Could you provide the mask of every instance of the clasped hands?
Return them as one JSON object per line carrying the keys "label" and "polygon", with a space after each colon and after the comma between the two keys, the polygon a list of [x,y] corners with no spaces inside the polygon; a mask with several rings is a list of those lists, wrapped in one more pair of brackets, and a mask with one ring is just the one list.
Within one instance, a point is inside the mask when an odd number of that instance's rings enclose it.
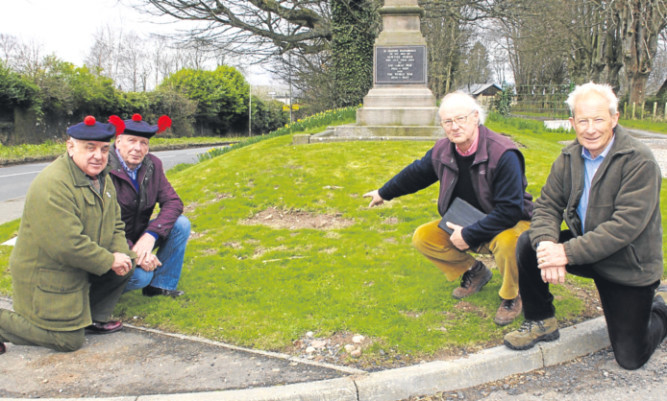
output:
{"label": "clasped hands", "polygon": [[550,241],[541,241],[538,245],[536,252],[538,264],[538,267],[541,271],[542,282],[554,284],[563,284],[567,273],[566,266],[568,263],[563,244],[557,243]]}
{"label": "clasped hands", "polygon": [[137,255],[137,259],[136,264],[144,270],[149,272],[154,270],[162,264],[155,254],[152,253],[156,240],[152,235],[145,233],[137,240],[132,249]]}
{"label": "clasped hands", "polygon": [[114,260],[112,264],[111,268],[117,275],[122,276],[126,275],[132,268],[132,262],[131,257],[127,255],[119,252],[114,252],[113,254]]}

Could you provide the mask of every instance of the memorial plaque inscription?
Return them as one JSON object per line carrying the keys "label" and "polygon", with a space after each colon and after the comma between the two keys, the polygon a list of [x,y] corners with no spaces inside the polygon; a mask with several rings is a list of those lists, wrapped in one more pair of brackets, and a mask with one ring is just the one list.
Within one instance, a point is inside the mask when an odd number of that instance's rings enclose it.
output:
{"label": "memorial plaque inscription", "polygon": [[375,84],[426,84],[426,57],[425,46],[377,46],[375,49]]}

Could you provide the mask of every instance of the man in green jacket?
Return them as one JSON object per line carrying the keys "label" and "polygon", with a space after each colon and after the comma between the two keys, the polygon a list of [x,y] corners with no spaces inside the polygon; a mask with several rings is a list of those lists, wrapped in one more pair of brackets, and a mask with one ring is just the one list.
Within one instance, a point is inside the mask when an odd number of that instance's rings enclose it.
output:
{"label": "man in green jacket", "polygon": [[[531,348],[536,342],[557,340],[559,334],[549,284],[563,284],[568,273],[593,279],[598,291],[616,361],[625,369],[636,369],[644,365],[667,334],[667,309],[661,288],[657,292],[663,272],[662,231],[660,205],[661,170],[649,148],[632,137],[619,126],[618,100],[610,86],[589,83],[576,87],[567,100],[572,115],[570,121],[576,133],[576,141],[565,147],[554,163],[535,207],[530,229],[519,238],[516,249],[519,274],[519,286],[523,304],[525,321],[519,330],[506,334],[504,341],[509,348],[521,350]],[[560,231],[563,220],[567,223],[568,230]]]}
{"label": "man in green jacket", "polygon": [[67,153],[45,168],[33,181],[28,191],[17,240],[9,262],[13,283],[13,307],[15,312],[0,309],[0,354],[5,351],[4,341],[19,345],[38,345],[61,351],[75,351],[83,345],[85,333],[103,334],[121,330],[121,321],[109,321],[110,316],[133,270],[133,254],[128,247],[114,186],[109,178],[107,165],[110,140],[122,126],[96,122],[93,116],[87,116],[84,122],[68,128]]}

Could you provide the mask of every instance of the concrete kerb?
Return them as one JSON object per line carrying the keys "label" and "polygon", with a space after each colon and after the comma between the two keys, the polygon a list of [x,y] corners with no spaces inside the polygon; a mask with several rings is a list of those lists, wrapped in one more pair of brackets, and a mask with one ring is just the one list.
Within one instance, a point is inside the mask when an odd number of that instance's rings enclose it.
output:
{"label": "concrete kerb", "polygon": [[524,351],[514,351],[502,346],[491,348],[462,359],[451,361],[438,361],[402,368],[373,373],[355,380],[359,393],[358,401],[393,401],[415,396],[445,391],[451,391],[470,387],[501,379],[514,374],[524,373],[554,365],[597,351],[609,345],[604,318],[601,317],[561,330],[561,340],[549,343],[540,343],[534,348]]}
{"label": "concrete kerb", "polygon": [[393,369],[365,374],[357,374],[349,377],[322,381],[273,387],[201,393],[143,396],[138,397],[136,401],[216,400],[225,401],[286,401],[290,400],[313,401],[319,400],[354,401],[395,401],[426,394],[458,390],[498,380],[515,374],[524,373],[563,363],[610,346],[604,318],[599,317],[561,330],[561,337],[557,342],[541,343],[528,351],[514,351],[502,346],[491,348],[462,359],[450,361],[436,361],[403,368]]}
{"label": "concrete kerb", "polygon": [[211,345],[235,351],[267,357],[288,360],[301,364],[317,366],[339,371],[349,374],[366,374],[366,371],[359,369],[322,362],[314,361],[285,354],[268,351],[252,349],[241,347],[202,338],[173,333],[164,332],[159,330],[134,326],[130,324],[124,323],[124,326],[131,328],[135,330],[158,334],[187,341],[193,341]]}

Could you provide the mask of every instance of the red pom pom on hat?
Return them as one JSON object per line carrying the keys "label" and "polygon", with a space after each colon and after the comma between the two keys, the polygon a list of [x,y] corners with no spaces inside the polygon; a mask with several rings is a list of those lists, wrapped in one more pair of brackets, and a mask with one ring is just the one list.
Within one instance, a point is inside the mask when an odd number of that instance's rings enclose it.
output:
{"label": "red pom pom on hat", "polygon": [[163,132],[164,131],[172,125],[172,121],[169,116],[164,115],[158,118],[157,124],[158,128],[157,133]]}
{"label": "red pom pom on hat", "polygon": [[138,122],[142,121],[142,116],[140,114],[136,113],[132,115],[132,121]]}
{"label": "red pom pom on hat", "polygon": [[96,121],[95,117],[90,115],[84,118],[84,124],[87,126],[91,126],[95,125]]}
{"label": "red pom pom on hat", "polygon": [[108,120],[110,124],[114,125],[116,128],[116,136],[120,135],[124,132],[125,128],[125,124],[123,120],[119,117],[116,115],[111,115]]}

